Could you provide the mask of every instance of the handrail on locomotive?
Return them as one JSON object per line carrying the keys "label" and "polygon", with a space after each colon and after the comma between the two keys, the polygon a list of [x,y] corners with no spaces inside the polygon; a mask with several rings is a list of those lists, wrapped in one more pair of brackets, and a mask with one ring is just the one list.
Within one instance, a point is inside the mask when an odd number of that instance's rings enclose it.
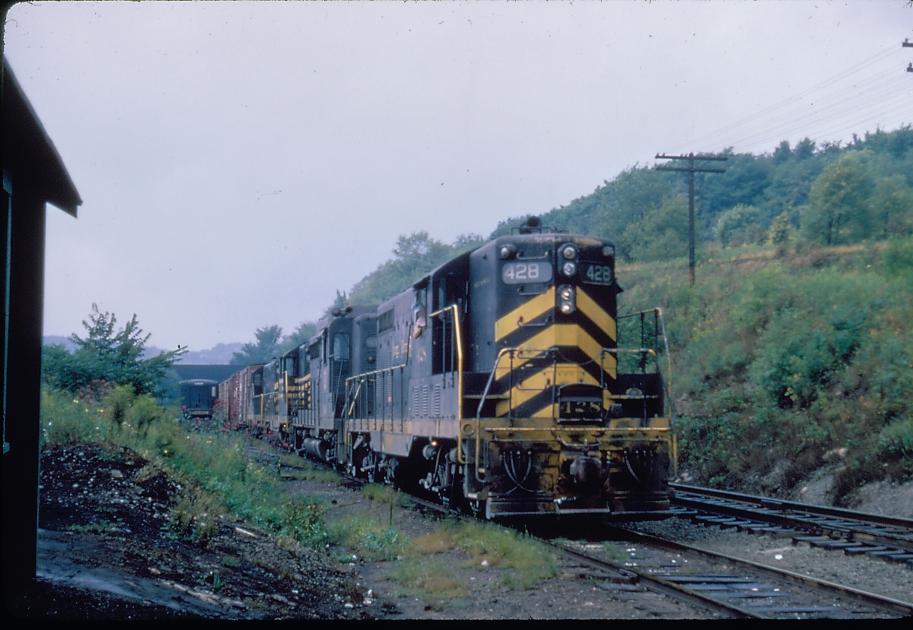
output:
{"label": "handrail on locomotive", "polygon": [[[655,308],[618,316],[619,320],[639,316],[641,321],[641,346],[637,348],[600,348],[600,389],[609,387],[605,377],[603,357],[607,355],[614,355],[617,361],[619,354],[640,354],[641,358],[638,364],[642,374],[646,374],[647,356],[652,358],[655,371],[663,387],[664,411],[668,412],[671,421],[674,417],[670,387],[671,377],[671,359],[661,309]],[[505,356],[509,357],[512,365],[514,356],[527,359],[537,356],[554,354],[555,346],[547,348],[511,347],[502,348],[498,353],[477,407],[476,420],[480,420],[483,407],[490,393],[499,365]],[[654,313],[654,339],[658,340],[661,333],[668,369],[668,376],[664,377],[656,349],[645,345],[644,316],[648,313]],[[640,399],[644,401],[644,410],[646,410],[646,400],[657,397],[642,394],[630,396],[612,395],[616,399]],[[513,370],[509,370],[512,379]],[[508,398],[509,406],[512,401]]]}

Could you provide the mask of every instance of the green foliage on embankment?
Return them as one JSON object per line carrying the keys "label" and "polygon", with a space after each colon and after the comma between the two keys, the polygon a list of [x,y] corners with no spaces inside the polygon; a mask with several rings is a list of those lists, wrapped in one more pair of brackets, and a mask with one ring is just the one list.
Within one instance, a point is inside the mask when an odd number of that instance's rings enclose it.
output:
{"label": "green foliage on embankment", "polygon": [[318,501],[305,498],[290,499],[283,493],[277,471],[254,462],[247,453],[244,439],[239,435],[191,431],[177,419],[181,413],[175,408],[160,407],[150,395],[135,395],[129,386],[117,386],[100,395],[75,396],[69,392],[47,389],[42,392],[42,444],[66,444],[89,443],[130,449],[149,461],[150,465],[166,471],[183,486],[172,510],[172,525],[176,533],[203,544],[217,531],[219,515],[231,512],[259,527],[309,546],[321,546],[329,541]]}
{"label": "green foliage on embankment", "polygon": [[838,499],[862,482],[881,478],[913,479],[913,238],[839,248],[814,248],[802,243],[778,252],[753,249],[719,251],[698,266],[696,286],[689,286],[685,260],[671,266],[643,265],[619,269],[622,312],[660,305],[664,309],[673,355],[672,385],[678,418],[681,464],[697,481],[746,489],[785,492],[825,462],[840,463],[835,489]]}

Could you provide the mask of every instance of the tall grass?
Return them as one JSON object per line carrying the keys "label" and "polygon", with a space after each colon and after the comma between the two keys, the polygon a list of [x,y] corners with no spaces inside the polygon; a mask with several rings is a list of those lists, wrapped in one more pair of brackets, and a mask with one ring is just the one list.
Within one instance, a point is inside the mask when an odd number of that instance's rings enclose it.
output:
{"label": "tall grass", "polygon": [[206,543],[218,529],[219,516],[231,512],[256,525],[309,546],[322,546],[327,543],[328,534],[322,520],[320,501],[312,498],[286,499],[276,472],[253,461],[246,454],[243,437],[226,434],[188,432],[179,422],[178,409],[161,407],[148,395],[135,396],[129,386],[119,386],[104,395],[99,403],[90,397],[79,399],[68,393],[47,389],[42,392],[42,440],[45,445],[58,444],[91,443],[103,446],[128,448],[180,480],[183,489],[172,508],[172,522],[178,532],[196,542]]}
{"label": "tall grass", "polygon": [[501,583],[511,589],[527,589],[557,574],[557,561],[554,553],[545,546],[529,537],[507,528],[484,522],[463,520],[455,521],[450,520],[442,523],[432,531],[415,539],[409,549],[409,559],[414,562],[424,562],[428,557],[457,549],[468,556],[467,564],[499,569]]}
{"label": "tall grass", "polygon": [[[312,497],[287,498],[275,468],[262,466],[249,459],[244,439],[236,435],[186,431],[180,422],[178,409],[160,407],[148,396],[135,396],[129,387],[116,387],[96,402],[92,396],[82,399],[51,389],[43,391],[42,438],[45,445],[83,443],[131,449],[149,462],[139,474],[147,477],[162,469],[178,481],[182,489],[171,507],[171,530],[179,536],[205,546],[218,534],[221,520],[232,513],[293,543],[316,549],[344,548],[360,559],[370,561],[398,561],[394,574],[402,585],[432,598],[464,597],[468,590],[450,572],[444,553],[455,552],[469,566],[497,571],[502,584],[511,589],[527,589],[557,573],[557,562],[551,551],[524,535],[486,523],[448,520],[434,526],[431,531],[413,541],[393,524],[393,509],[407,503],[402,493],[376,483],[365,486],[362,494],[380,508],[373,514],[335,516],[328,501]],[[311,467],[296,460],[285,460],[307,474]]]}

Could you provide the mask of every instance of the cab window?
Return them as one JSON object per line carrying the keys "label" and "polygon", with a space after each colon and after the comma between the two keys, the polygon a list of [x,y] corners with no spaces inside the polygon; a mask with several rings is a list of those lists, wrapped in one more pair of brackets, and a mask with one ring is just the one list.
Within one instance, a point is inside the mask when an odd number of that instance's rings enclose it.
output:
{"label": "cab window", "polygon": [[333,357],[337,360],[348,360],[350,351],[349,346],[349,335],[344,333],[336,333],[333,338]]}

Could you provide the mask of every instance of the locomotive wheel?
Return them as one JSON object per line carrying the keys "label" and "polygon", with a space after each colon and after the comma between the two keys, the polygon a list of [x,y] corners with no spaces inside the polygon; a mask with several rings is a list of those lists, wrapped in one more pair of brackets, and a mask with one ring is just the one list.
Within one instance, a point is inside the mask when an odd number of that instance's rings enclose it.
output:
{"label": "locomotive wheel", "polygon": [[364,475],[368,482],[373,483],[377,481],[379,476],[378,473],[379,456],[373,451],[368,451],[366,455],[362,458],[361,465],[361,471],[364,471]]}
{"label": "locomotive wheel", "polygon": [[386,457],[384,460],[384,483],[385,483],[394,487],[398,487],[397,480],[397,469],[399,465],[399,461],[394,457]]}

